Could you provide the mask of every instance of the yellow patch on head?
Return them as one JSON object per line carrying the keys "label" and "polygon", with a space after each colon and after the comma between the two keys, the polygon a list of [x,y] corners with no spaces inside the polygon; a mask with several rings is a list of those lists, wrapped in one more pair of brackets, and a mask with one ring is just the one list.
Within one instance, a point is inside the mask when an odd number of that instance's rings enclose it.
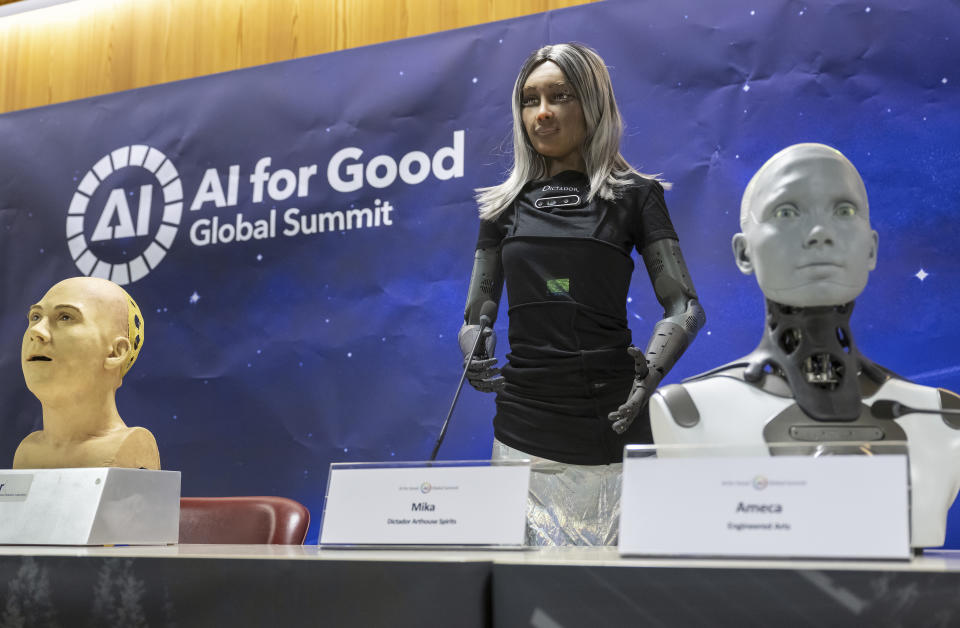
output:
{"label": "yellow patch on head", "polygon": [[127,298],[128,322],[128,337],[131,349],[129,358],[123,368],[120,376],[125,376],[132,367],[138,357],[144,341],[144,321],[140,308],[130,295],[124,291]]}

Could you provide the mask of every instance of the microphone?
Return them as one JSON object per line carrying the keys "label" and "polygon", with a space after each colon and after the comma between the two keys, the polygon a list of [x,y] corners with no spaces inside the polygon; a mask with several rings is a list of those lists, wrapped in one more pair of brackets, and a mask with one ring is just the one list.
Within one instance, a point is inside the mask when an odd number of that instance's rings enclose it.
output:
{"label": "microphone", "polygon": [[960,410],[942,409],[919,409],[910,407],[893,400],[885,399],[873,402],[870,409],[873,416],[879,419],[894,419],[909,414],[933,414],[951,416],[960,416]]}
{"label": "microphone", "polygon": [[465,366],[450,407],[431,455],[430,462],[435,460],[445,436],[452,414],[461,392],[469,368],[473,361],[481,341],[489,333],[488,331],[492,325],[492,319],[497,310],[497,303],[487,299],[480,307],[479,330],[472,348],[465,362]]}

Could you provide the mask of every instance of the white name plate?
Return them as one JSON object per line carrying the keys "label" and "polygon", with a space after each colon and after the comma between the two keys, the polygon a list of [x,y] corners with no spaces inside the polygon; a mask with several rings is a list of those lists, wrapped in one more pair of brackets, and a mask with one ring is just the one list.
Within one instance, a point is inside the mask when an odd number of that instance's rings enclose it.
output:
{"label": "white name plate", "polygon": [[655,458],[624,457],[619,550],[624,555],[857,558],[876,559],[906,559],[910,557],[908,466],[906,454],[869,456],[845,455],[813,458],[804,456]]}
{"label": "white name plate", "polygon": [[526,507],[530,470],[529,463],[491,465],[489,460],[469,466],[447,466],[443,463],[384,466],[380,465],[332,464],[331,468],[320,536],[320,545],[523,545]]}
{"label": "white name plate", "polygon": [[47,545],[145,545],[177,543],[179,523],[180,472],[109,468],[76,468],[68,469],[0,470],[0,544]]}

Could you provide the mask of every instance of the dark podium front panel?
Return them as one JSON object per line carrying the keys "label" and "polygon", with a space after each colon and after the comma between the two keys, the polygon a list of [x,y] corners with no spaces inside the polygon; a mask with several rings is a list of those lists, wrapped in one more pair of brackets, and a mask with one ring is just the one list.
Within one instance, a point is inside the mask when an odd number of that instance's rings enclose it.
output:
{"label": "dark podium front panel", "polygon": [[105,627],[322,626],[452,626],[481,627],[489,625],[490,562],[379,561],[205,558],[0,556],[0,627]]}
{"label": "dark podium front panel", "polygon": [[554,548],[519,551],[467,550],[322,550],[314,546],[183,545],[152,547],[0,547],[0,627],[127,627],[260,626],[455,627],[492,626],[552,628],[635,626],[911,626],[960,626],[960,552],[931,552],[909,561],[842,561],[621,559],[614,548]]}
{"label": "dark podium front panel", "polygon": [[808,569],[653,567],[495,564],[493,568],[493,617],[495,626],[533,626],[537,628],[588,626],[722,626],[749,627],[828,626],[960,626],[960,572],[884,571],[882,567],[852,570]]}

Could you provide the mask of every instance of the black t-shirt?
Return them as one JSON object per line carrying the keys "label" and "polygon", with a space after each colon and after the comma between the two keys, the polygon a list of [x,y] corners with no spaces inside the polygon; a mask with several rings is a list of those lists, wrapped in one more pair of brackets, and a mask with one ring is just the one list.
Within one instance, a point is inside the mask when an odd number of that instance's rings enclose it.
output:
{"label": "black t-shirt", "polygon": [[627,399],[633,376],[633,361],[625,351],[632,340],[626,317],[626,298],[633,266],[630,254],[661,238],[677,238],[663,200],[663,189],[657,182],[637,176],[614,202],[596,198],[588,202],[589,180],[581,173],[569,171],[527,184],[512,204],[494,221],[482,221],[477,248],[500,247],[509,304],[509,351],[503,373],[507,384],[497,398],[498,411],[494,421],[495,435],[504,443],[533,455],[576,464],[601,464],[620,460],[625,442],[650,442],[649,421],[644,414],[622,437],[613,433],[606,416]]}

